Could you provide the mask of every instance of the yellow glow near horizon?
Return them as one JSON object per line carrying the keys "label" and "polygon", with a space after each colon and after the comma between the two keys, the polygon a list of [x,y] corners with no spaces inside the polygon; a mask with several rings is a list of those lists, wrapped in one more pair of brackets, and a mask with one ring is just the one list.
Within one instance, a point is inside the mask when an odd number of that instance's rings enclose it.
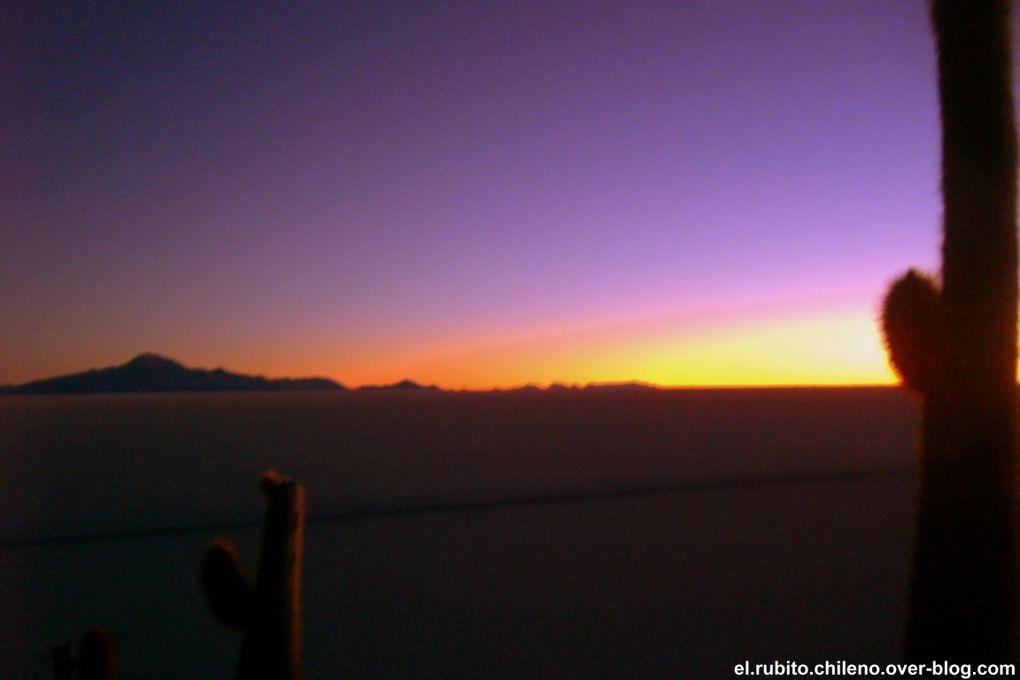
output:
{"label": "yellow glow near horizon", "polygon": [[[323,338],[314,345],[279,342],[275,347],[236,354],[224,361],[221,352],[196,350],[173,357],[200,369],[222,366],[230,371],[271,376],[328,376],[350,387],[394,382],[406,378],[451,389],[481,390],[558,382],[573,384],[637,381],[671,387],[895,384],[880,341],[874,312],[867,301],[845,300],[818,304],[795,302],[685,313],[493,344],[489,338],[438,338],[422,345],[399,338],[386,343],[350,345],[338,350],[338,343]],[[131,357],[127,351],[95,361],[94,367],[116,365]],[[463,348],[458,351],[449,349],[456,341]],[[346,363],[336,364],[339,355]]]}
{"label": "yellow glow near horizon", "polygon": [[845,312],[800,319],[788,319],[744,329],[727,337],[713,337],[687,346],[679,354],[676,368],[665,372],[661,383],[675,385],[812,385],[887,384],[897,381],[888,365],[878,337],[874,321],[869,315],[856,312]]}
{"label": "yellow glow near horizon", "polygon": [[451,388],[484,389],[534,384],[639,381],[664,386],[746,386],[889,384],[896,382],[881,346],[873,311],[861,306],[753,315],[749,318],[676,318],[579,332],[434,357],[405,366],[403,371],[414,379]]}

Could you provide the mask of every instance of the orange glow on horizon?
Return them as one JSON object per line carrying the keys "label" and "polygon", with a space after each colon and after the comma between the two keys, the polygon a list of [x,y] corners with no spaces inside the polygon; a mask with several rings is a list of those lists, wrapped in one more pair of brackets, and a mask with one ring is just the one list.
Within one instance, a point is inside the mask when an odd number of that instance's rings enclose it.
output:
{"label": "orange glow on horizon", "polygon": [[361,341],[355,344],[334,338],[326,328],[316,341],[281,337],[269,346],[242,345],[238,352],[234,346],[127,346],[108,349],[83,363],[66,360],[67,370],[40,370],[23,381],[122,364],[141,351],[152,351],[178,360],[188,367],[211,369],[221,367],[234,372],[279,377],[329,377],[349,387],[391,383],[406,379],[450,389],[484,390],[532,385],[639,382],[664,387],[714,387],[824,385],[886,385],[898,382],[886,361],[872,307],[858,299],[806,304],[802,301],[685,313],[552,334],[538,334],[494,344],[492,336],[452,338],[440,335],[427,342],[421,337],[390,337],[384,342]]}

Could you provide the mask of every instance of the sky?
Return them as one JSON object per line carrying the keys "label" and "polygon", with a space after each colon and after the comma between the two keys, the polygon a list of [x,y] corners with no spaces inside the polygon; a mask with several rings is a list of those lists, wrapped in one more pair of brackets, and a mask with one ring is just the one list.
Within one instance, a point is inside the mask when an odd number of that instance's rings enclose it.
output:
{"label": "sky", "polygon": [[0,10],[0,365],[0,385],[121,363],[147,350],[193,366],[278,376],[320,375],[352,385],[410,379],[456,389],[636,380],[665,385],[867,384],[892,382],[875,323],[887,282],[911,266],[937,272],[940,239],[939,152],[934,45],[923,0],[535,1],[454,3],[143,1],[12,3]]}

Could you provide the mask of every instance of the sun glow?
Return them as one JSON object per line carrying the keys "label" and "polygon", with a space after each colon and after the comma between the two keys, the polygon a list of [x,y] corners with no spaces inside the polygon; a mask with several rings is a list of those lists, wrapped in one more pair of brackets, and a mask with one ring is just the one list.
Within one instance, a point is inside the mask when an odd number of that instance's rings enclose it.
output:
{"label": "sun glow", "polygon": [[779,385],[812,384],[816,385],[885,384],[895,382],[895,377],[888,366],[871,316],[854,310],[801,318],[782,319],[739,329],[735,332],[703,339],[682,347],[678,352],[675,366],[665,369],[659,382],[672,385]]}
{"label": "sun glow", "polygon": [[533,384],[638,381],[664,386],[750,386],[890,384],[895,382],[879,339],[873,310],[863,305],[843,306],[800,311],[771,309],[748,315],[694,314],[538,338],[495,346],[485,346],[410,363],[401,370],[414,378],[452,388],[483,389]]}

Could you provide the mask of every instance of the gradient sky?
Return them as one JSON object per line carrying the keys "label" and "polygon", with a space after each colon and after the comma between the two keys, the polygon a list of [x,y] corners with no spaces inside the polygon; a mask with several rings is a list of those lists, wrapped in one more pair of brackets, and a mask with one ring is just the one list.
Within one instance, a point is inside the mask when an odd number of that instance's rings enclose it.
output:
{"label": "gradient sky", "polygon": [[0,11],[0,146],[0,384],[122,363],[141,351],[156,351],[193,366],[275,375],[325,375],[352,385],[409,378],[453,388],[637,379],[668,385],[890,382],[876,330],[875,315],[886,282],[909,266],[937,269],[939,244],[938,131],[934,49],[924,1],[873,0],[597,2],[587,0],[444,3],[143,1],[93,3],[14,3]]}

